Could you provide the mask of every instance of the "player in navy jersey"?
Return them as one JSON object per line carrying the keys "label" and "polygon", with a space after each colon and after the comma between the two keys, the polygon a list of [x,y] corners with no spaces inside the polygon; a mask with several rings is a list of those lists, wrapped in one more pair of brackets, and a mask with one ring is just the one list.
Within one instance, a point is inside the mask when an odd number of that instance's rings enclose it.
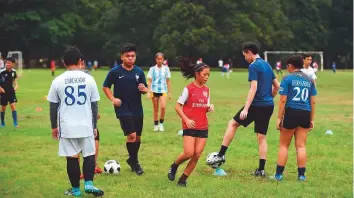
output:
{"label": "player in navy jersey", "polygon": [[[120,120],[120,124],[126,138],[126,145],[129,155],[127,162],[133,171],[138,175],[142,175],[144,172],[139,163],[138,158],[138,153],[140,146],[143,124],[143,110],[141,98],[141,94],[146,94],[148,91],[145,75],[142,69],[135,65],[134,65],[136,58],[136,48],[134,44],[127,43],[122,46],[120,52],[122,64],[115,67],[109,71],[103,85],[103,90],[109,100],[110,99],[115,109],[116,117]],[[111,87],[114,84],[114,91],[112,94]]]}
{"label": "player in navy jersey", "polygon": [[11,57],[10,57],[6,59],[5,64],[5,68],[0,70],[0,78],[1,82],[0,85],[1,108],[1,123],[0,127],[5,127],[5,113],[7,105],[10,104],[10,105],[12,112],[13,121],[14,127],[18,128],[19,127],[17,119],[17,115],[16,106],[17,101],[16,92],[18,88],[17,77],[18,77],[15,69],[13,69],[13,68],[15,64],[15,59]]}
{"label": "player in navy jersey", "polygon": [[246,61],[250,63],[248,80],[250,83],[250,87],[245,105],[239,111],[229,123],[223,139],[222,145],[218,154],[213,160],[216,163],[223,162],[225,153],[230,144],[233,139],[237,129],[240,125],[246,127],[253,122],[255,123],[254,131],[256,134],[259,150],[259,166],[254,173],[255,176],[265,176],[265,172],[264,170],[266,159],[267,147],[266,136],[268,129],[269,122],[273,112],[274,106],[273,98],[275,97],[279,89],[279,84],[274,74],[271,66],[258,55],[259,51],[258,45],[254,43],[249,42],[244,44],[242,51]]}
{"label": "player in navy jersey", "polygon": [[297,156],[298,172],[298,178],[300,182],[306,180],[305,174],[306,166],[306,141],[308,132],[314,128],[315,104],[315,98],[317,94],[316,88],[313,79],[312,79],[301,71],[303,64],[303,60],[301,55],[291,55],[287,60],[287,69],[290,74],[285,77],[281,82],[279,94],[280,94],[279,113],[278,111],[277,129],[281,131],[280,136],[280,141],[277,165],[275,179],[280,180],[284,179],[282,173],[283,173],[288,157],[288,149],[293,136],[295,136],[295,144]]}

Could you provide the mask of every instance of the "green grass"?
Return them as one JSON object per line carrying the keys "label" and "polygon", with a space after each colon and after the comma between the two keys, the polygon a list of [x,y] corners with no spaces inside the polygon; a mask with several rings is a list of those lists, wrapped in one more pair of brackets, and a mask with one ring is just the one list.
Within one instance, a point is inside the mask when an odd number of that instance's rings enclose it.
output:
{"label": "green grass", "polygon": [[[106,160],[115,159],[121,163],[122,169],[121,174],[116,176],[99,175],[95,177],[95,184],[105,190],[105,197],[295,197],[353,197],[352,162],[353,157],[352,148],[353,144],[352,131],[353,76],[351,71],[334,74],[327,72],[319,73],[317,108],[314,130],[310,132],[307,145],[308,157],[307,173],[308,181],[300,184],[297,180],[297,170],[294,144],[291,145],[288,163],[285,170],[285,181],[277,182],[266,179],[253,178],[250,174],[258,165],[256,136],[253,132],[253,126],[239,129],[227,153],[227,163],[222,166],[228,174],[226,177],[214,177],[212,169],[205,165],[206,155],[211,152],[218,151],[228,122],[245,102],[249,86],[246,72],[238,71],[231,74],[232,79],[228,80],[221,78],[220,72],[212,72],[208,85],[211,90],[211,100],[217,110],[209,116],[210,126],[209,138],[203,154],[197,167],[188,180],[188,188],[177,188],[175,182],[170,182],[166,176],[169,165],[182,150],[182,138],[176,134],[181,127],[181,121],[174,111],[173,107],[182,89],[187,83],[177,71],[172,74],[173,99],[168,103],[165,127],[166,131],[162,133],[152,132],[152,102],[143,97],[145,115],[142,147],[139,154],[141,163],[146,172],[143,176],[139,177],[131,173],[125,162],[127,155],[124,136],[116,119],[111,104],[101,92],[99,129],[101,133],[101,142],[99,161],[101,168]],[[7,127],[0,130],[0,197],[61,197],[70,184],[66,172],[66,159],[57,157],[58,143],[51,139],[51,132],[49,120],[49,106],[44,97],[48,92],[52,78],[49,70],[26,70],[19,80],[18,102],[19,129],[13,129],[11,114],[8,108],[6,116]],[[270,125],[268,136],[268,155],[266,170],[267,174],[274,174],[278,149],[279,132],[275,130],[276,106]],[[92,73],[100,87],[108,70],[100,70]],[[333,129],[334,135],[325,135],[325,129]],[[178,178],[187,164],[182,164],[177,174]],[[42,107],[44,111],[36,112],[36,107]],[[279,97],[275,101],[277,107]]]}

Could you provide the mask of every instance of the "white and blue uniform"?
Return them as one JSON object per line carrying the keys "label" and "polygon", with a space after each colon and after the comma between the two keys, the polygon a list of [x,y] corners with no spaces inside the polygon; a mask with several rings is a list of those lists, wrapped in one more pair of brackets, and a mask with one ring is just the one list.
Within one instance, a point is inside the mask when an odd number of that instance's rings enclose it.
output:
{"label": "white and blue uniform", "polygon": [[156,64],[155,66],[152,66],[149,71],[147,77],[148,78],[152,80],[151,88],[150,92],[151,91],[154,93],[166,93],[168,92],[167,83],[167,79],[170,79],[171,77],[171,73],[169,67],[163,65],[159,68]]}

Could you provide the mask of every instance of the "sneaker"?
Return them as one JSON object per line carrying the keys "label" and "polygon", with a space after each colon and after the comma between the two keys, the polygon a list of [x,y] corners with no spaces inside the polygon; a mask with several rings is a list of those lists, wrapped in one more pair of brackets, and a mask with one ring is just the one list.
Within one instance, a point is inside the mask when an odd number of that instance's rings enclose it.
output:
{"label": "sneaker", "polygon": [[133,173],[134,169],[134,164],[130,159],[129,157],[126,161],[129,166],[131,167],[131,170]]}
{"label": "sneaker", "polygon": [[177,186],[182,187],[187,187],[187,184],[185,180],[180,180],[177,182]]}
{"label": "sneaker", "polygon": [[298,178],[299,181],[306,181],[306,176],[304,175],[299,175]]}
{"label": "sneaker", "polygon": [[164,131],[164,127],[163,124],[160,123],[158,127],[158,130],[162,132]]}
{"label": "sneaker", "polygon": [[64,195],[71,196],[76,196],[77,197],[82,195],[81,191],[80,190],[76,191],[73,191],[72,188],[70,188],[64,192]]}
{"label": "sneaker", "polygon": [[266,175],[264,170],[260,170],[257,168],[253,174],[253,175],[259,177],[257,176],[265,177]]}
{"label": "sneaker", "polygon": [[14,124],[15,129],[16,128],[19,128],[19,125],[17,123],[16,125]]}
{"label": "sneaker", "polygon": [[168,178],[170,181],[174,181],[175,180],[175,176],[177,171],[177,169],[173,169],[172,166],[173,165],[171,165],[168,172]]}
{"label": "sneaker", "polygon": [[4,128],[5,127],[5,123],[1,123],[0,128]]}
{"label": "sneaker", "polygon": [[155,132],[159,131],[159,126],[157,125],[155,125],[153,131]]}
{"label": "sneaker", "polygon": [[102,169],[97,166],[96,165],[94,172],[96,174],[101,174],[103,172]]}
{"label": "sneaker", "polygon": [[282,181],[283,179],[283,175],[281,174],[275,174],[274,177],[271,178],[274,179],[278,181]]}
{"label": "sneaker", "polygon": [[80,180],[84,179],[84,175],[82,173],[80,176]]}
{"label": "sneaker", "polygon": [[139,163],[136,163],[134,168],[133,171],[139,176],[141,176],[144,172],[144,171],[140,165]]}
{"label": "sneaker", "polygon": [[84,189],[87,194],[92,194],[97,197],[103,196],[104,195],[104,191],[100,189],[99,189],[92,185],[85,185]]}

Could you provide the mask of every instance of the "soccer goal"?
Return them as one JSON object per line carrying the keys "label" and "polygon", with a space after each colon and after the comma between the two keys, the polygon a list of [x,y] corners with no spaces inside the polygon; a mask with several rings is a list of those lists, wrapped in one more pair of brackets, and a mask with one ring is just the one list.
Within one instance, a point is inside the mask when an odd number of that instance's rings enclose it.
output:
{"label": "soccer goal", "polygon": [[23,67],[23,59],[22,52],[20,51],[9,51],[7,55],[8,58],[11,57],[15,59],[16,61],[15,68],[18,74],[18,75],[22,75]]}
{"label": "soccer goal", "polygon": [[[323,71],[324,64],[323,53],[322,51],[265,51],[264,54],[265,61],[266,61],[272,65],[274,65],[273,62],[275,63],[277,61],[281,60],[285,60],[287,56],[288,56],[291,54],[300,54],[304,53],[308,54],[313,55],[313,62],[317,62],[319,66],[321,71]],[[281,61],[284,62],[286,61]]]}

